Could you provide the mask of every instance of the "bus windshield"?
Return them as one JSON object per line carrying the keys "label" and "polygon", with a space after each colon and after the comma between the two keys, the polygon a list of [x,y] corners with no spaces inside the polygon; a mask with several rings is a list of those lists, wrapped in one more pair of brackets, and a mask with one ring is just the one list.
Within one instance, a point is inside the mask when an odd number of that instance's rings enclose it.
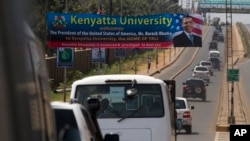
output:
{"label": "bus windshield", "polygon": [[76,92],[76,97],[77,102],[87,107],[87,98],[92,97],[98,98],[101,102],[101,108],[98,112],[97,117],[100,118],[125,118],[123,117],[130,118],[139,118],[146,117],[144,118],[153,117],[161,117],[164,113],[161,87],[157,84],[136,84],[133,88],[137,89],[137,94],[131,98],[126,95],[126,90],[131,88],[131,84],[107,84],[103,85],[81,85],[77,87]]}

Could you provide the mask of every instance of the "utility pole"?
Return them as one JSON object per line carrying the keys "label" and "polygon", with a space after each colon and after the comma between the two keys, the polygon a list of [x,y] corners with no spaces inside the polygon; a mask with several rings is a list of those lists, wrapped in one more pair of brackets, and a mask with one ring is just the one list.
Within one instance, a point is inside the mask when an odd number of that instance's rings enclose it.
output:
{"label": "utility pole", "polygon": [[[226,29],[226,44],[227,62],[227,71],[229,68],[233,69],[234,67],[233,59],[232,36],[232,4],[232,0],[226,0],[226,24],[227,22]],[[230,114],[228,118],[228,123],[231,124],[235,124],[234,107],[234,82],[235,81],[231,80],[231,87],[230,89],[230,84],[228,80],[227,86],[228,94],[230,98],[230,101],[228,98],[231,107],[229,108],[230,110]],[[231,98],[230,95],[230,91],[231,93]]]}
{"label": "utility pole", "polygon": [[[64,97],[64,102],[66,102],[66,92],[67,78],[67,68],[65,65],[64,70],[64,85],[63,89]],[[67,14],[68,10],[68,0],[65,0],[65,11]]]}

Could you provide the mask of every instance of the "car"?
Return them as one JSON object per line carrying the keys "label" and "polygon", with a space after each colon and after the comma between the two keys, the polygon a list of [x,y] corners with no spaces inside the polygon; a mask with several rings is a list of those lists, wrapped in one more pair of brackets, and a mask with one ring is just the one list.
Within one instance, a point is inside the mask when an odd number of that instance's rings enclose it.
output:
{"label": "car", "polygon": [[209,51],[209,56],[208,60],[210,60],[212,62],[213,66],[213,68],[219,70],[220,72],[220,64],[221,62],[220,51],[216,50],[213,50]]}
{"label": "car", "polygon": [[195,109],[194,108],[194,106],[190,106],[187,99],[183,97],[176,97],[175,102],[175,107],[177,115],[177,119],[180,119],[182,122],[182,129],[179,130],[185,129],[183,130],[185,130],[187,134],[191,134],[192,132],[192,115],[191,110]]}
{"label": "car", "polygon": [[219,50],[210,50],[209,53],[209,59],[208,57],[209,61],[211,58],[216,58],[220,59],[221,58],[220,55],[221,54]]}
{"label": "car", "polygon": [[182,96],[185,98],[190,98],[188,97],[196,98],[200,98],[204,101],[206,101],[207,94],[206,93],[206,86],[208,86],[208,83],[204,83],[206,82],[202,79],[196,78],[189,78],[184,82],[183,83],[183,92]]}
{"label": "car", "polygon": [[208,83],[210,82],[210,72],[208,67],[206,66],[195,66],[193,70],[192,68],[192,77],[196,78],[200,78],[204,80]]}
{"label": "car", "polygon": [[214,40],[210,42],[209,45],[209,50],[218,50],[218,44],[216,40]]}
{"label": "car", "polygon": [[[73,103],[71,104],[67,102],[56,101],[52,101],[54,102],[51,102],[51,106],[54,112],[56,127],[57,138],[60,140],[67,141],[107,141],[108,137],[103,139],[102,134],[99,128],[99,126],[96,126],[95,122],[92,118],[90,112],[89,114],[89,110],[82,105],[77,103]],[[111,141],[117,141],[120,139],[115,139]]]}
{"label": "car", "polygon": [[221,62],[219,58],[212,58],[209,60],[211,60],[213,67],[214,70],[216,70],[220,71],[221,64],[220,66]]}
{"label": "car", "polygon": [[213,41],[214,40],[217,40],[218,36],[218,32],[219,33],[216,29],[216,32],[215,30],[212,36]]}
{"label": "car", "polygon": [[219,33],[217,39],[218,41],[223,42],[224,42],[224,37],[222,33]]}
{"label": "car", "polygon": [[207,66],[209,69],[210,75],[213,76],[213,65],[211,61],[207,60],[202,60],[201,62],[200,60],[199,66]]}

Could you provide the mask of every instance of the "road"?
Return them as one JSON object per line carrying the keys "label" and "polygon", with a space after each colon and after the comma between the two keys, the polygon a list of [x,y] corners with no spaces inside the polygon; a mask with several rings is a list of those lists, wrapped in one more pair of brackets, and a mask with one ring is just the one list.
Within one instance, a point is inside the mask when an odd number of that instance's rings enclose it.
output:
{"label": "road", "polygon": [[[244,60],[239,60],[239,61],[236,67],[239,68],[240,72],[239,74],[240,76],[239,80],[240,78],[240,88],[242,92],[244,95],[242,97],[244,105],[243,105],[247,115],[245,116],[248,117],[248,122],[250,119],[250,108],[249,110],[250,104],[250,94],[249,96],[250,89],[249,85],[250,79],[249,75],[250,76],[249,72],[250,68],[250,60],[248,59],[242,59]],[[247,24],[246,27],[247,27],[249,32],[250,32],[250,24]]]}
{"label": "road", "polygon": [[[240,79],[239,77],[240,81],[241,90],[245,95],[242,96],[243,101],[244,105],[247,115],[247,117],[250,117],[250,108],[249,110],[250,104],[250,94],[249,96],[250,89],[249,85],[250,79],[249,75],[250,76],[249,72],[250,68],[250,60],[246,60],[245,62],[239,63],[238,67],[240,71]],[[246,77],[247,76],[249,77]],[[247,107],[249,108],[246,108]]]}
{"label": "road", "polygon": [[[223,72],[215,71],[213,76],[211,76],[211,82],[207,88],[207,101],[203,102],[199,99],[194,99],[190,98],[189,101],[190,105],[196,106],[192,113],[193,119],[193,132],[191,135],[187,134],[183,131],[180,135],[177,136],[177,141],[213,141],[215,137],[216,133],[215,126],[218,114],[220,90],[222,83]],[[191,77],[192,71],[195,65],[196,65],[202,60],[208,60],[208,43],[212,40],[213,26],[206,36],[205,40],[203,40],[203,47],[199,51],[196,57],[192,63],[180,75],[175,78],[177,84],[176,91],[177,96],[182,96],[182,84],[187,78]],[[191,60],[196,48],[189,48],[184,50],[183,54],[180,57],[172,66],[164,70],[160,73],[155,75],[155,77],[163,79],[168,79],[175,74],[179,70],[186,66]],[[219,42],[218,47],[220,51],[223,52],[224,44]],[[224,58],[224,54],[222,53],[222,58]],[[223,31],[225,32],[225,28]]]}

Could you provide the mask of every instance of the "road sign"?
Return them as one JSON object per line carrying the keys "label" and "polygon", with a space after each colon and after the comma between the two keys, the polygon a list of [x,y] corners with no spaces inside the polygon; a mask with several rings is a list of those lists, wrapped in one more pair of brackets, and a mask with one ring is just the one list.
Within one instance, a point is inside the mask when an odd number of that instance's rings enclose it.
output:
{"label": "road sign", "polygon": [[57,67],[73,67],[73,57],[74,59],[73,55],[74,51],[73,53],[73,48],[58,48],[57,51]]}
{"label": "road sign", "polygon": [[239,70],[237,69],[228,69],[227,72],[227,81],[239,81]]}
{"label": "road sign", "polygon": [[104,63],[106,59],[105,58],[105,48],[92,48],[92,63]]}

